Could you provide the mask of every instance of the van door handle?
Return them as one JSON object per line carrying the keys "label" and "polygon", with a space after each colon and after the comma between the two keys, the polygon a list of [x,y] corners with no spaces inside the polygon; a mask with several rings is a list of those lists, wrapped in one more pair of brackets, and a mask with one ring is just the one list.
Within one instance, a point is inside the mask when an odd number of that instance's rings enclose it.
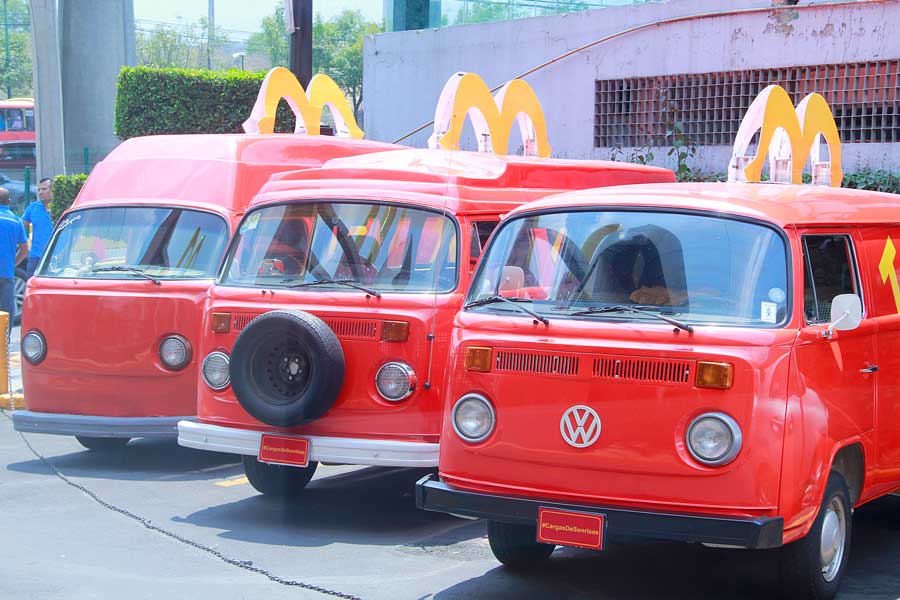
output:
{"label": "van door handle", "polygon": [[860,370],[861,373],[873,373],[878,372],[879,368],[877,365],[868,365],[868,366]]}

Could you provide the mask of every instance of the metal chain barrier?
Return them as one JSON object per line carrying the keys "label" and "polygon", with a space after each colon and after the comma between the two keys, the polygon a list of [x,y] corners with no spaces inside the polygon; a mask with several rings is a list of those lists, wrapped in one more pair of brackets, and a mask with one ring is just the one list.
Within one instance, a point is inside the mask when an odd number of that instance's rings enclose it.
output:
{"label": "metal chain barrier", "polygon": [[[17,432],[31,452],[53,472],[63,482],[85,494],[103,507],[138,522],[146,528],[181,543],[211,555],[232,566],[261,575],[273,582],[281,585],[296,587],[329,596],[350,600],[363,600],[360,597],[307,583],[283,578],[265,569],[253,566],[252,561],[244,561],[233,558],[211,547],[192,540],[154,524],[148,519],[135,514],[126,509],[114,505],[104,500],[94,492],[82,485],[71,480],[46,458],[36,450],[22,432]],[[7,418],[11,420],[6,412],[2,411]],[[7,345],[9,336],[7,334]]]}

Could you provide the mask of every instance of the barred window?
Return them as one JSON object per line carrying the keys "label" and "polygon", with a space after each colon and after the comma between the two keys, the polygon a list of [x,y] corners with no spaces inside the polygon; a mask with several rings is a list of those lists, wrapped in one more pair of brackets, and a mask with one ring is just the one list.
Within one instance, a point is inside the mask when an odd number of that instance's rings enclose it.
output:
{"label": "barred window", "polygon": [[696,145],[731,145],[743,116],[758,93],[771,84],[782,85],[796,103],[809,93],[821,93],[831,105],[843,143],[900,142],[900,59],[869,62],[822,65],[600,80],[595,82],[595,147],[670,146],[676,123],[681,123],[684,136]]}

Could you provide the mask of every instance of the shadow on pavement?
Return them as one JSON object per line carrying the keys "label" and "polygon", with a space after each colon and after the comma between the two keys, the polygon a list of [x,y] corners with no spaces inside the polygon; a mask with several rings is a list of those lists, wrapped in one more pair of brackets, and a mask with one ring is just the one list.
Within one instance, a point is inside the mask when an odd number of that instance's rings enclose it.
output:
{"label": "shadow on pavement", "polygon": [[[111,452],[91,451],[82,448],[74,439],[63,438],[66,443],[61,445],[62,439],[53,441],[52,445],[38,439],[42,437],[58,437],[26,434],[32,445],[63,473],[74,477],[137,481],[154,480],[186,481],[216,479],[243,474],[239,456],[192,449],[180,446],[174,440],[144,439],[133,440],[123,449]],[[40,474],[50,474],[49,470],[38,458],[31,460],[8,464],[7,469],[18,472]],[[47,448],[64,448],[65,454],[55,454]]]}
{"label": "shadow on pavement", "polygon": [[[338,543],[366,545],[410,545],[412,540],[434,534],[436,530],[451,530],[472,523],[451,516],[415,509],[413,492],[415,482],[426,474],[428,470],[375,467],[369,467],[347,473],[317,478],[293,501],[283,501],[257,494],[238,501],[206,508],[174,521],[223,531],[220,535],[224,538],[262,544],[274,544],[292,547],[315,547]],[[472,538],[482,535],[483,527],[476,527],[471,533]]]}
{"label": "shadow on pavement", "polygon": [[[562,597],[569,598],[615,599],[702,598],[769,599],[779,597],[779,580],[777,572],[778,551],[757,551],[714,549],[697,545],[661,542],[613,546],[601,553],[568,548],[557,548],[552,557],[542,568],[522,573],[500,566],[478,577],[460,583],[434,594],[437,600],[477,597],[481,599]],[[900,497],[887,497],[860,508],[855,515],[850,563],[838,599],[843,600],[894,600],[900,596],[900,572],[894,562],[900,551]]]}

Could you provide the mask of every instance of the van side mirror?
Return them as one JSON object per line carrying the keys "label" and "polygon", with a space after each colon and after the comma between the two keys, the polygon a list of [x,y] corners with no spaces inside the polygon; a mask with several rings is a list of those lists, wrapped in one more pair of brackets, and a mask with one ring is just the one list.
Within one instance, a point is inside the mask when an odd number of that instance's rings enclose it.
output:
{"label": "van side mirror", "polygon": [[828,339],[832,339],[834,330],[842,331],[856,329],[859,325],[862,318],[862,310],[860,298],[854,294],[842,294],[837,296],[832,300],[831,311],[832,320],[828,327],[822,333],[822,337]]}

